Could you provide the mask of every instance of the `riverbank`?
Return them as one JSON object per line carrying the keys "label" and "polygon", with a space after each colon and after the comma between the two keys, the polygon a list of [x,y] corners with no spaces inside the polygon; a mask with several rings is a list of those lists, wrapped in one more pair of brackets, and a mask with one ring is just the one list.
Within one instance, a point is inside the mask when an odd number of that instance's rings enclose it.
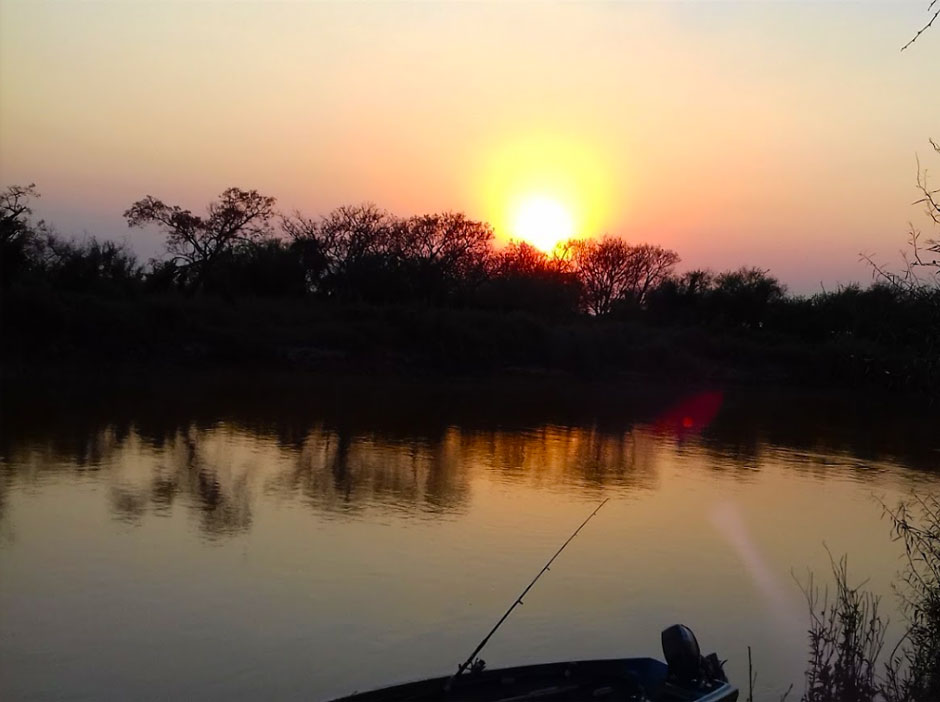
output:
{"label": "riverbank", "polygon": [[206,369],[220,367],[259,368],[375,374],[398,373],[424,375],[562,374],[583,377],[647,378],[691,383],[796,384],[817,387],[867,387],[929,395],[937,393],[936,360],[923,358],[911,349],[885,346],[847,337],[813,340],[756,329],[720,330],[693,325],[654,324],[642,319],[601,319],[579,316],[554,317],[511,311],[408,306],[341,305],[304,299],[291,300],[196,298],[151,295],[121,299],[48,291],[44,295],[4,296],[2,350],[5,376],[13,377],[51,370],[86,372],[147,371],[163,368]]}

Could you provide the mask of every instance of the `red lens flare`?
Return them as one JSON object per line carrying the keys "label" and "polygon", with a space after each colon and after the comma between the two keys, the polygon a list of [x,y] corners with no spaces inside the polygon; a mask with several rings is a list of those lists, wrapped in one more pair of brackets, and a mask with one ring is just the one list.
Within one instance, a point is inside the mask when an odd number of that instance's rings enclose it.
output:
{"label": "red lens flare", "polygon": [[659,433],[674,435],[681,438],[691,433],[697,433],[701,431],[713,421],[723,402],[723,393],[718,390],[696,394],[684,399],[664,413],[652,423],[654,428]]}

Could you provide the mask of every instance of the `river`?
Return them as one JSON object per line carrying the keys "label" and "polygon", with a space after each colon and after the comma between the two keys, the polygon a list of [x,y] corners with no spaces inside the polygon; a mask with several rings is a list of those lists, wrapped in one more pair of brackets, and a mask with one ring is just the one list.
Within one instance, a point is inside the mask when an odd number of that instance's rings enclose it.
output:
{"label": "river", "polygon": [[693,627],[705,651],[718,651],[735,683],[747,687],[747,647],[752,648],[758,698],[777,699],[791,682],[801,692],[808,617],[801,583],[829,581],[830,557],[848,556],[850,576],[880,595],[896,637],[901,620],[890,584],[903,563],[880,505],[940,489],[940,414],[902,400],[766,389],[656,387],[547,377],[443,380],[271,376],[222,374],[25,384],[5,389],[0,461],[0,698],[8,700],[322,699],[356,690],[453,671],[570,533],[606,497],[609,501],[547,572],[481,654],[490,667],[563,659],[652,655],[660,658],[659,631],[677,621]]}

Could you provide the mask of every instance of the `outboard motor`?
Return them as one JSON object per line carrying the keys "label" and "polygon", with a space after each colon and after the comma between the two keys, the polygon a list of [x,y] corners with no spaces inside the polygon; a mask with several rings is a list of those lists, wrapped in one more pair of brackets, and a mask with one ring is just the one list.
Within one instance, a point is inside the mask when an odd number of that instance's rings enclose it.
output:
{"label": "outboard motor", "polygon": [[684,625],[676,624],[662,631],[661,637],[663,652],[671,675],[681,682],[685,683],[690,682],[700,677],[702,659],[699,645],[695,636],[691,629]]}
{"label": "outboard motor", "polygon": [[668,665],[668,676],[680,684],[685,685],[710,686],[711,684],[727,682],[727,677],[723,669],[723,664],[715,653],[702,657],[697,639],[689,627],[680,624],[676,624],[664,630],[661,635],[663,651]]}

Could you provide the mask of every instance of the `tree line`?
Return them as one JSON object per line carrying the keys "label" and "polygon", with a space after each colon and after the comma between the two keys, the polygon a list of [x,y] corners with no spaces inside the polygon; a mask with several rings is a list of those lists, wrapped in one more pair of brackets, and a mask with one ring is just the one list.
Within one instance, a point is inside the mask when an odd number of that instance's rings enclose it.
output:
{"label": "tree line", "polygon": [[522,241],[497,249],[492,226],[452,211],[399,218],[372,204],[339,207],[321,218],[277,214],[274,199],[252,190],[229,188],[200,215],[150,196],[133,203],[123,215],[130,227],[157,226],[166,236],[166,256],[142,266],[127,246],[92,238],[81,244],[63,239],[43,222],[32,223],[30,201],[38,195],[34,186],[12,186],[0,195],[4,286],[44,281],[61,287],[85,291],[179,292],[185,295],[212,294],[230,297],[253,295],[273,297],[303,296],[348,302],[519,307],[548,311],[605,315],[624,305],[643,306],[649,294],[671,274],[680,257],[675,252],[650,244],[632,245],[612,236],[597,240],[571,240],[549,255]]}
{"label": "tree line", "polygon": [[[64,238],[45,222],[33,220],[31,205],[40,194],[33,185],[8,187],[0,193],[0,267],[6,318],[11,307],[35,295],[61,294],[113,299],[176,299],[179,306],[210,298],[236,305],[243,300],[304,300],[317,305],[476,310],[492,314],[522,313],[548,320],[622,321],[660,327],[700,328],[800,343],[851,343],[852,363],[869,364],[867,357],[906,354],[910,384],[940,375],[940,265],[936,240],[921,241],[919,232],[911,231],[912,254],[900,274],[871,262],[874,282],[866,287],[852,285],[807,296],[790,295],[783,284],[763,269],[675,271],[681,257],[674,251],[649,243],[630,243],[616,237],[567,241],[549,255],[521,241],[497,248],[491,225],[451,211],[399,218],[372,204],[342,206],[321,217],[277,213],[275,199],[253,190],[227,189],[200,214],[149,196],[132,203],[123,215],[130,227],[157,227],[164,234],[166,255],[142,264],[126,244],[91,237],[81,242]],[[919,180],[922,202],[935,222],[940,222],[935,192]]]}

